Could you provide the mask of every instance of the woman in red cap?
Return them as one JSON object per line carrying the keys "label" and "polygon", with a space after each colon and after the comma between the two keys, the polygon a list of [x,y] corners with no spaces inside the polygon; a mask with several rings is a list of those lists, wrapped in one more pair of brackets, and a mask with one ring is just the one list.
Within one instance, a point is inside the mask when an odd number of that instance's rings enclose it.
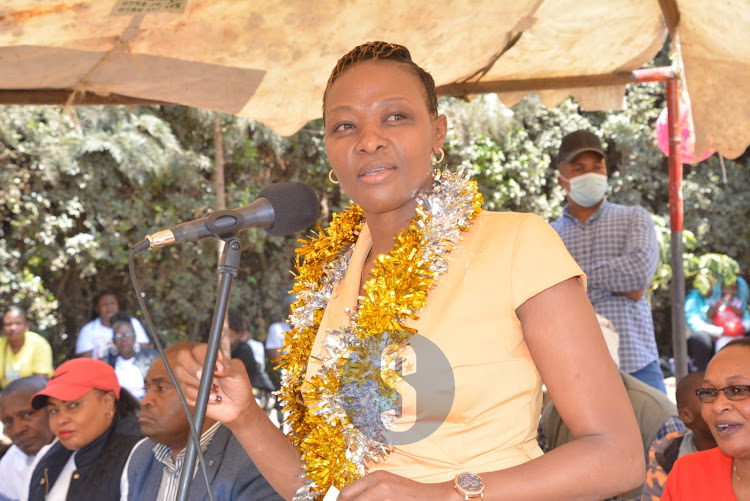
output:
{"label": "woman in red cap", "polygon": [[140,439],[137,417],[138,403],[132,395],[120,387],[114,369],[104,362],[88,358],[80,358],[63,363],[54,373],[45,389],[35,394],[31,401],[32,409],[47,408],[50,427],[57,439],[39,453],[28,484],[30,501],[50,499],[77,499],[120,500],[120,477],[131,449]]}

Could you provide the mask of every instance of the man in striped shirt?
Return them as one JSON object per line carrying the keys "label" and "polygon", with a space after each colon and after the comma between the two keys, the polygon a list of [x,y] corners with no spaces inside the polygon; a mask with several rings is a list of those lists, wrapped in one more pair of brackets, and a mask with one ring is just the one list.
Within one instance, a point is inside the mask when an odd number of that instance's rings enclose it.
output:
{"label": "man in striped shirt", "polygon": [[620,336],[619,354],[621,370],[657,389],[666,392],[659,363],[651,310],[645,295],[653,279],[659,257],[659,249],[653,220],[646,210],[637,206],[625,206],[608,202],[605,197],[608,186],[606,159],[599,137],[588,131],[580,130],[563,137],[558,157],[559,183],[567,192],[568,205],[564,208],[563,216],[552,224],[571,254],[587,275],[588,283],[588,295],[597,313],[606,317],[613,323]]}
{"label": "man in striped shirt", "polygon": [[[132,450],[121,480],[122,499],[141,501],[176,499],[189,435],[189,425],[175,388],[168,375],[163,361],[158,357],[150,368],[145,380],[146,393],[141,403],[142,407],[139,419],[142,433],[148,437],[137,444]],[[216,501],[245,500],[249,501],[274,500],[282,499],[260,473],[250,458],[228,428],[209,418],[205,419],[199,443],[205,461],[210,488]],[[189,501],[208,500],[207,489],[202,473],[195,474],[189,496]],[[170,365],[175,365],[179,351],[192,349],[197,343],[183,342],[170,346],[165,352]]]}

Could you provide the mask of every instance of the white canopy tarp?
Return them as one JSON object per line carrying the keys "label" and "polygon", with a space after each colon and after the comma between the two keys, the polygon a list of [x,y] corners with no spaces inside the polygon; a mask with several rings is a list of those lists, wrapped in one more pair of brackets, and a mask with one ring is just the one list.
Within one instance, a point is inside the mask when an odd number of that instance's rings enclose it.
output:
{"label": "white canopy tarp", "polygon": [[[439,86],[468,81],[536,81],[539,87],[564,77],[596,76],[594,87],[560,88],[559,84],[537,92],[546,104],[553,105],[571,94],[587,109],[619,109],[625,86],[606,80],[608,76],[638,69],[651,60],[664,44],[668,31],[661,5],[676,6],[681,18],[676,29],[681,42],[685,80],[691,97],[698,150],[709,144],[731,159],[743,153],[750,142],[750,0],[443,0],[256,0],[104,0],[86,1],[4,0],[0,6],[0,103],[97,102],[92,96],[107,96],[114,102],[149,100],[187,105],[250,117],[263,122],[281,134],[292,134],[309,120],[321,116],[321,98],[329,73],[339,57],[355,46],[368,40],[385,40],[404,44],[411,50],[413,59],[431,72]],[[499,93],[506,104],[512,104],[530,89]]]}

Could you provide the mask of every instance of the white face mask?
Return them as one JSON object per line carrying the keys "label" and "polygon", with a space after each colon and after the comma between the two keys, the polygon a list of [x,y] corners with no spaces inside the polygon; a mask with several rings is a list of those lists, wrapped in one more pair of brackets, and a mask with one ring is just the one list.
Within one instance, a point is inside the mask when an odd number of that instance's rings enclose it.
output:
{"label": "white face mask", "polygon": [[598,203],[603,198],[607,191],[608,187],[608,181],[606,175],[591,172],[569,179],[559,176],[570,183],[570,188],[569,193],[572,200],[579,205],[583,207],[591,207]]}

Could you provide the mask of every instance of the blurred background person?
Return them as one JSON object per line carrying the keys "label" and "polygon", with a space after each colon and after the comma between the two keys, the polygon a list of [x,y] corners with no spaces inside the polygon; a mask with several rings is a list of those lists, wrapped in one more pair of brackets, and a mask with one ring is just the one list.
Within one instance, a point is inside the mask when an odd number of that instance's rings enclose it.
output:
{"label": "blurred background person", "polygon": [[32,474],[26,483],[29,501],[57,500],[76,500],[119,501],[121,476],[131,449],[141,438],[137,420],[138,402],[127,390],[121,388],[113,368],[104,362],[87,358],[78,358],[66,362],[59,366],[44,389],[34,395],[31,401],[32,408],[39,410],[46,407],[49,417],[49,425],[57,440],[40,451],[32,467]]}
{"label": "blurred background person", "polygon": [[266,368],[266,352],[264,343],[260,340],[256,339],[248,327],[247,322],[243,316],[244,324],[244,329],[240,337],[241,341],[246,343],[253,351],[254,357],[259,370],[265,372]]}
{"label": "blurred background person", "polygon": [[291,330],[291,325],[287,322],[291,313],[291,306],[296,300],[296,294],[287,294],[282,301],[283,319],[272,323],[269,327],[267,333],[265,346],[270,361],[275,365],[274,361],[280,356],[284,343],[284,337],[286,333]]}
{"label": "blurred background person", "polygon": [[150,348],[143,348],[137,344],[132,319],[127,313],[119,312],[111,317],[110,322],[112,326],[114,347],[107,352],[104,361],[114,368],[120,385],[131,393],[139,402],[145,394],[144,379],[154,359],[158,356],[158,352]]}
{"label": "blurred background person", "polygon": [[[283,320],[271,323],[267,331],[265,346],[267,355],[270,363],[269,374],[273,384],[277,388],[281,387],[282,372],[277,367],[283,349],[285,334],[291,330],[291,325],[288,321],[291,314],[291,308],[296,299],[295,293],[288,293],[282,301]],[[274,403],[274,408],[270,413],[269,418],[281,429],[287,434],[291,429],[286,421],[286,417],[282,409],[281,401],[278,398]]]}
{"label": "blurred background person", "polygon": [[243,315],[244,329],[240,337],[241,342],[245,343],[252,349],[254,358],[258,369],[258,377],[261,388],[252,387],[259,405],[266,409],[267,413],[270,412],[275,404],[275,397],[272,393],[278,389],[272,381],[267,370],[266,361],[266,350],[263,342],[254,338],[248,327],[247,322]]}
{"label": "blurred background person", "polygon": [[704,372],[715,351],[715,340],[723,334],[723,328],[716,325],[707,316],[710,305],[720,297],[720,288],[709,287],[702,291],[699,287],[695,287],[686,294],[685,309],[686,321],[690,331],[688,335],[687,345],[688,353],[697,371]]}
{"label": "blurred background person", "polygon": [[29,330],[29,321],[25,310],[17,305],[11,305],[4,313],[2,319],[3,335],[0,339],[0,356],[2,360],[0,367],[0,388],[4,388],[12,381],[19,378],[35,375],[47,378],[53,373],[52,358],[52,352],[49,342],[42,336]]}
{"label": "blurred background person", "polygon": [[[174,386],[167,373],[163,361],[159,358],[154,362],[146,377],[146,395],[142,401],[142,408],[139,420],[142,433],[147,437],[135,446],[128,460],[123,480],[122,500],[150,501],[175,499],[189,435],[190,426]],[[240,444],[229,429],[212,419],[206,418],[203,425],[200,441],[206,464],[210,466],[208,474],[215,501],[243,500],[247,501],[278,500],[282,499],[260,473]],[[206,485],[199,472],[194,478],[188,499],[195,501],[207,499]],[[180,350],[188,350],[198,343],[182,342],[169,346],[164,352],[170,365],[175,365]]]}
{"label": "blurred background person", "polygon": [[[120,310],[119,301],[116,295],[110,291],[102,291],[94,297],[92,320],[82,327],[77,337],[75,350],[77,355],[102,359],[111,345],[113,338],[113,331],[110,322],[111,317]],[[132,318],[133,329],[136,335],[136,342],[145,348],[149,346],[149,338],[143,327],[137,318]]]}
{"label": "blurred background person", "polygon": [[748,299],[750,292],[747,282],[739,275],[733,283],[720,283],[716,286],[720,289],[719,298],[713,302],[707,313],[708,318],[723,329],[722,335],[716,340],[715,347],[717,352],[733,339],[739,337],[744,337],[750,328],[750,313],[748,309]]}
{"label": "blurred background person", "polygon": [[662,499],[667,501],[676,500],[750,500],[750,338],[745,337],[730,342],[709,362],[703,383],[695,393],[702,404],[701,409],[702,416],[716,440],[718,447],[680,457],[675,463],[667,479]]}
{"label": "blurred background person", "polygon": [[49,427],[47,409],[31,409],[30,402],[34,394],[44,389],[47,383],[47,379],[37,376],[32,376],[17,379],[8,384],[0,394],[0,420],[4,428],[4,432],[11,440],[13,444],[0,460],[0,501],[19,501],[24,493],[24,485],[23,480],[28,476],[30,467],[37,453],[55,438]]}
{"label": "blurred background person", "polygon": [[688,375],[680,380],[676,388],[676,400],[679,416],[686,428],[668,434],[653,444],[648,452],[647,474],[641,501],[658,501],[662,495],[666,479],[676,460],[686,454],[710,449],[717,446],[716,442],[701,413],[701,403],[695,392],[702,385],[704,378],[704,372],[697,372]]}
{"label": "blurred background person", "polygon": [[262,377],[266,374],[260,370],[260,365],[256,360],[253,351],[248,344],[242,341],[247,325],[243,316],[239,310],[229,307],[225,321],[224,328],[230,340],[231,354],[231,358],[236,358],[242,361],[247,371],[254,390],[263,391],[273,391],[273,387],[268,377]]}
{"label": "blurred background person", "polygon": [[744,336],[750,329],[750,313],[747,308],[750,291],[746,281],[741,277],[737,277],[734,283],[727,285],[723,285],[721,280],[714,277],[715,286],[704,291],[697,287],[690,290],[686,297],[685,309],[686,321],[690,330],[687,343],[689,355],[698,371],[704,371],[715,352],[728,342],[738,336]]}

